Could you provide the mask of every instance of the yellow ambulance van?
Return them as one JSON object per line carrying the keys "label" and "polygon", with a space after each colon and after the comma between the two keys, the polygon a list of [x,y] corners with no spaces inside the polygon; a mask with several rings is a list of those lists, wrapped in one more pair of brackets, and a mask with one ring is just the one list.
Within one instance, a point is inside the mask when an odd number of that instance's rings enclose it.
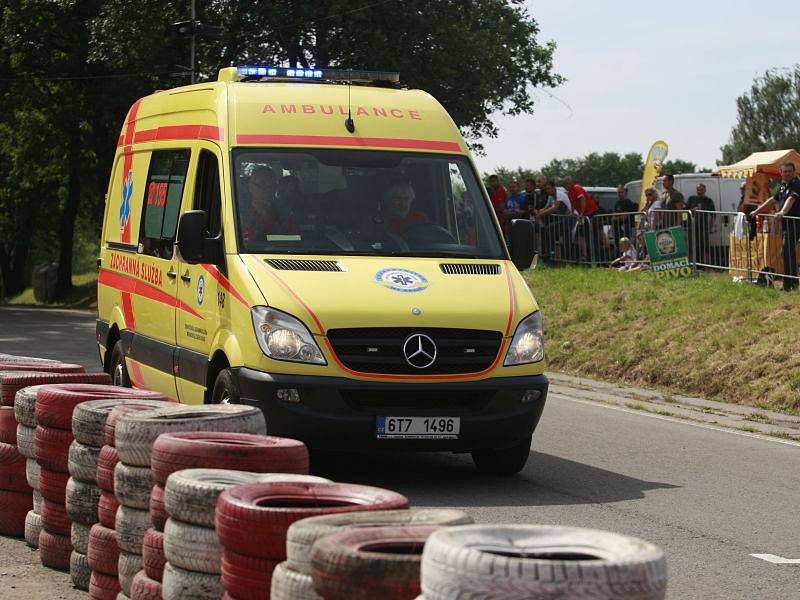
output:
{"label": "yellow ambulance van", "polygon": [[256,66],[222,69],[217,80],[155,93],[133,104],[120,133],[107,194],[99,260],[97,340],[102,364],[117,384],[153,389],[184,403],[246,403],[263,408],[270,434],[299,438],[313,448],[349,450],[410,450],[471,452],[479,471],[514,474],[524,466],[547,395],[541,314],[519,270],[531,266],[534,235],[530,221],[513,221],[507,246],[467,147],[449,115],[429,93],[400,87],[397,74]]}

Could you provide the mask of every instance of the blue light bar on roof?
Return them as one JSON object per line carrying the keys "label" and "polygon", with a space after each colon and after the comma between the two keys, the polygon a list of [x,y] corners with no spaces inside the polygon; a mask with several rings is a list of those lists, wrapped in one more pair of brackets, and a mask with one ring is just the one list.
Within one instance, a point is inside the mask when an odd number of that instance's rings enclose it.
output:
{"label": "blue light bar on roof", "polygon": [[241,66],[236,70],[241,77],[270,77],[286,79],[316,79],[332,81],[385,81],[397,83],[399,79],[399,73],[379,71],[362,71],[338,69],[311,69],[287,67],[257,66]]}

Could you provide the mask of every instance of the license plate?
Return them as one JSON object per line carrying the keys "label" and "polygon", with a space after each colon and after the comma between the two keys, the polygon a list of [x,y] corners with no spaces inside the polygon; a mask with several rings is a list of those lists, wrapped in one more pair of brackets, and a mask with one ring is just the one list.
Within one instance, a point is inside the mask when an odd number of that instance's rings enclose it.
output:
{"label": "license plate", "polygon": [[398,417],[378,416],[376,423],[376,434],[378,438],[387,439],[458,439],[460,431],[460,417]]}

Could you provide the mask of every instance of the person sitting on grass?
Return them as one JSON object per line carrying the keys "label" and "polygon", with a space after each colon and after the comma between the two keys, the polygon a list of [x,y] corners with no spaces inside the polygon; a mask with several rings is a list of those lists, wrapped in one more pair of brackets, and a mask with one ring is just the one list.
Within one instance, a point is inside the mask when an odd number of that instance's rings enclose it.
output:
{"label": "person sitting on grass", "polygon": [[629,238],[625,237],[619,238],[619,244],[621,255],[610,263],[608,267],[621,271],[631,270],[634,266],[638,264],[637,254],[631,243]]}

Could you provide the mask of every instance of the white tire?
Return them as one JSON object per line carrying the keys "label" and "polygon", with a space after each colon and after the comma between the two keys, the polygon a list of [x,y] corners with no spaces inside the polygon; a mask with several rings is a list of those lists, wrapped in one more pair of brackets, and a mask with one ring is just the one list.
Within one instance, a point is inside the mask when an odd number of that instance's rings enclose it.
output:
{"label": "white tire", "polygon": [[164,572],[162,586],[163,600],[218,600],[225,592],[223,585],[219,576],[192,572],[174,566],[167,562]]}
{"label": "white tire", "polygon": [[71,539],[74,551],[84,555],[88,555],[88,546],[89,534],[91,527],[74,521],[71,526]]}
{"label": "white tire", "polygon": [[150,516],[148,511],[128,507],[120,505],[117,511],[115,525],[118,547],[123,551],[128,553],[141,555],[144,536],[147,529],[153,526]]}
{"label": "white tire", "polygon": [[194,406],[173,405],[146,411],[126,413],[120,416],[115,425],[115,444],[121,462],[129,465],[149,467],[153,442],[162,433],[176,431],[218,431],[262,434],[266,434],[266,424],[262,411],[255,407],[240,405],[223,404]]}
{"label": "white tire", "polygon": [[34,453],[34,445],[35,427],[30,427],[19,423],[17,426],[17,430],[16,434],[17,438],[17,448],[20,454],[29,459],[35,459]]}
{"label": "white tire", "polygon": [[278,563],[272,574],[270,600],[325,600],[314,591],[312,576],[295,571],[289,567],[287,562]]}
{"label": "white tire", "polygon": [[32,489],[33,503],[33,512],[38,513],[36,514],[41,514],[41,510],[42,504],[43,499],[39,490],[37,489]]}
{"label": "white tire", "polygon": [[424,547],[421,570],[421,589],[427,600],[461,600],[490,597],[497,600],[517,600],[523,598],[553,600],[561,598],[603,600],[659,600],[664,598],[667,584],[665,559],[662,551],[648,542],[619,534],[579,528],[531,525],[506,526],[472,525],[441,529],[433,533]]}
{"label": "white tire", "polygon": [[26,516],[25,521],[24,537],[27,545],[33,548],[38,548],[38,543],[39,535],[42,530],[42,520],[40,514],[33,511],[29,511]]}
{"label": "white tire", "polygon": [[285,474],[260,474],[224,469],[186,469],[170,474],[165,487],[165,505],[167,513],[173,518],[183,522],[210,528],[214,528],[214,517],[217,498],[225,490],[233,486],[259,482],[282,481],[317,482],[330,482],[326,479],[307,475]]}
{"label": "white tire", "polygon": [[88,526],[90,526],[98,522],[98,506],[101,490],[95,485],[82,482],[71,476],[67,483],[65,504],[67,513],[72,521]]}
{"label": "white tire", "polygon": [[82,482],[94,485],[96,484],[96,474],[100,451],[100,447],[94,447],[85,445],[74,440],[70,445],[68,457],[68,472],[73,478]]}
{"label": "white tire", "polygon": [[89,582],[91,575],[91,570],[88,564],[88,560],[85,554],[73,551],[70,556],[70,579],[75,587],[81,590],[88,591],[89,587]]}
{"label": "white tire", "polygon": [[14,400],[14,411],[17,422],[30,428],[35,428],[37,424],[35,413],[35,409],[36,395],[38,391],[44,385],[36,385],[23,388],[16,392]]}
{"label": "white tire", "polygon": [[287,567],[299,573],[311,575],[310,555],[312,546],[318,539],[345,529],[364,527],[415,526],[451,526],[472,524],[474,520],[465,513],[454,509],[409,509],[403,510],[369,511],[326,515],[303,519],[292,524],[288,529],[286,545],[287,551]]}
{"label": "white tire", "polygon": [[39,479],[41,468],[36,459],[26,458],[26,479],[29,486],[35,490],[39,490]]}
{"label": "white tire", "polygon": [[131,585],[134,577],[142,568],[142,555],[121,551],[119,556],[118,565],[118,579],[123,592],[126,596],[130,596],[131,592]]}
{"label": "white tire", "polygon": [[105,444],[105,425],[110,412],[116,406],[130,402],[130,399],[100,399],[80,403],[75,407],[72,417],[72,429],[75,439],[83,444],[100,448]]}
{"label": "white tire", "polygon": [[152,470],[148,467],[131,466],[120,462],[114,468],[114,492],[121,505],[142,510],[149,510],[150,495],[154,484]]}
{"label": "white tire", "polygon": [[174,566],[194,572],[219,575],[222,556],[222,547],[214,529],[185,523],[169,517],[164,530],[164,554],[167,561]]}

